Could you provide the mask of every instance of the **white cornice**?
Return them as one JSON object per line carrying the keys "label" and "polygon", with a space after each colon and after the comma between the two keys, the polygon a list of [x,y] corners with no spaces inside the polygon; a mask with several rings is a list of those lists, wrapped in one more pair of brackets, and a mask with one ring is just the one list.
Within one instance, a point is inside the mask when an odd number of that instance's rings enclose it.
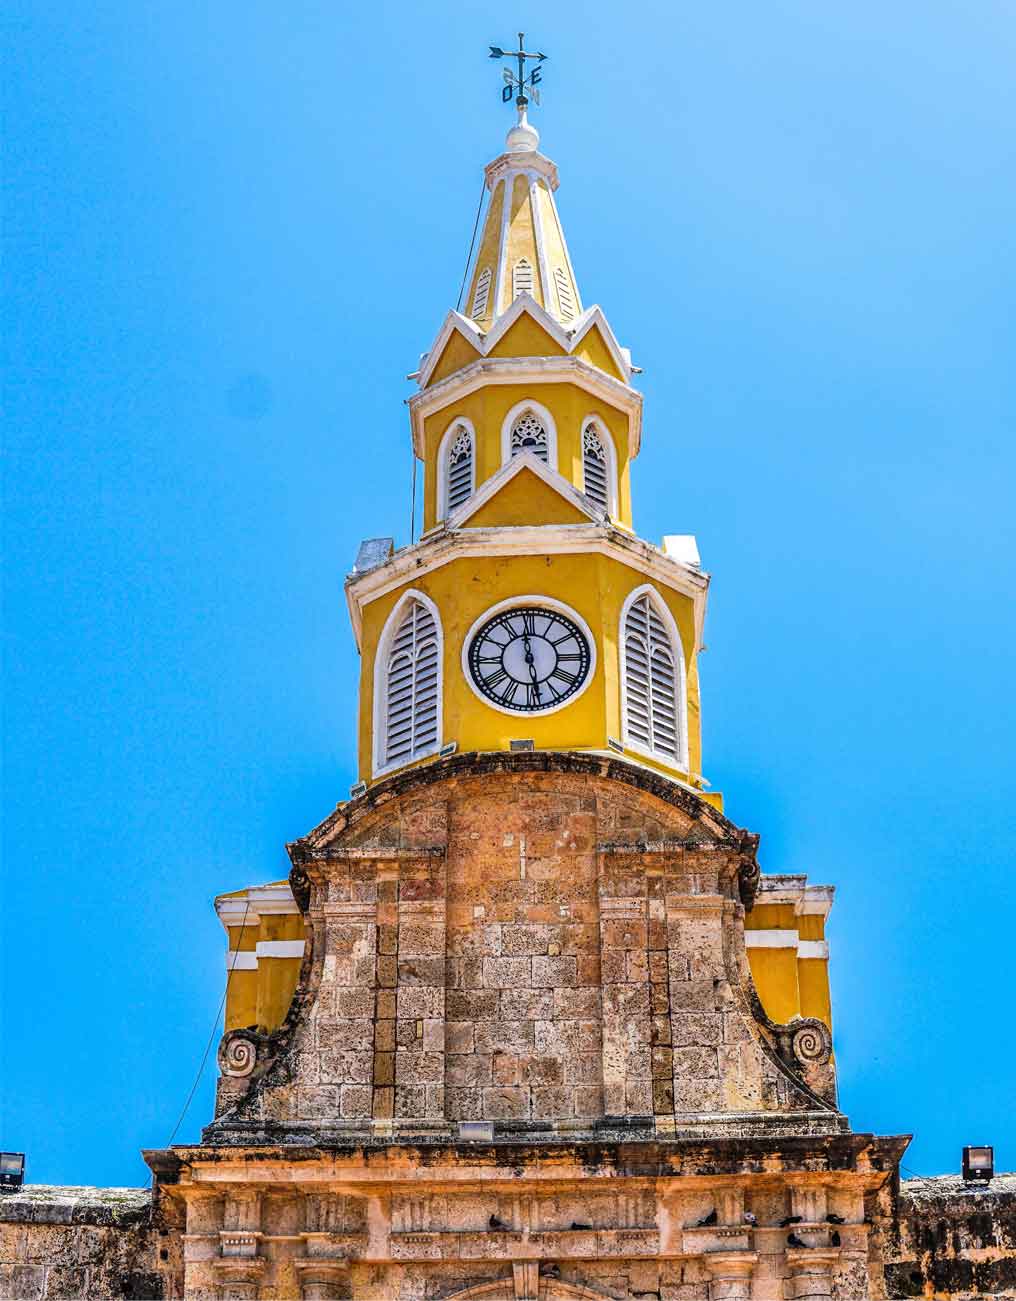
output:
{"label": "white cornice", "polygon": [[761,876],[755,906],[784,905],[794,906],[796,916],[815,915],[827,918],[835,897],[835,886],[808,883],[806,874],[775,874]]}
{"label": "white cornice", "polygon": [[452,334],[458,332],[485,359],[523,314],[527,314],[567,353],[571,354],[594,325],[599,329],[609,352],[624,380],[620,381],[607,377],[632,392],[627,382],[631,374],[630,355],[619,344],[601,308],[594,304],[581,313],[567,328],[528,293],[522,293],[497,317],[490,330],[483,334],[473,320],[454,310],[448,313],[430,349],[421,361],[418,376],[420,390],[425,390]]}
{"label": "white cornice", "polygon": [[226,929],[243,927],[247,929],[257,928],[263,916],[298,913],[299,910],[288,882],[283,881],[250,888],[246,890],[218,896],[214,902],[215,909],[221,923]]}
{"label": "white cornice", "polygon": [[559,182],[556,164],[544,155],[534,151],[516,152],[508,152],[501,154],[485,167],[485,177],[488,190],[492,191],[498,180],[509,173],[534,173],[543,176],[547,181],[552,192],[558,188]]}
{"label": "white cornice", "polygon": [[424,458],[424,422],[427,417],[485,386],[560,383],[570,383],[622,412],[628,419],[628,456],[633,459],[638,453],[641,439],[642,397],[640,393],[578,357],[556,357],[484,358],[472,363],[409,399],[414,453],[420,458]]}
{"label": "white cornice", "polygon": [[459,507],[446,521],[446,528],[452,530],[462,527],[508,483],[524,470],[528,470],[594,523],[605,523],[607,516],[592,501],[559,473],[548,466],[533,453],[527,451],[520,453],[508,461]]}
{"label": "white cornice", "polygon": [[345,585],[347,603],[358,650],[361,646],[363,607],[429,572],[462,558],[563,554],[599,554],[615,559],[649,578],[694,600],[696,649],[701,643],[709,576],[669,558],[657,548],[611,525],[588,524],[449,529],[446,525],[431,532],[427,538],[396,553],[390,561],[362,575],[349,576]]}

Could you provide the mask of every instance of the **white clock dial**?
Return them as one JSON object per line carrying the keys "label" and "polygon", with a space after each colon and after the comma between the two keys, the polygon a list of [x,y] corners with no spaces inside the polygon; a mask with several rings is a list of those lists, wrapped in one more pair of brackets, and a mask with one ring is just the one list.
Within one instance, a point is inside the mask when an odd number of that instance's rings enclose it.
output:
{"label": "white clock dial", "polygon": [[468,667],[473,682],[482,695],[501,708],[521,712],[537,712],[556,707],[578,692],[585,683],[591,668],[591,653],[587,637],[574,621],[557,610],[535,606],[507,608],[485,622],[473,636],[468,648]]}

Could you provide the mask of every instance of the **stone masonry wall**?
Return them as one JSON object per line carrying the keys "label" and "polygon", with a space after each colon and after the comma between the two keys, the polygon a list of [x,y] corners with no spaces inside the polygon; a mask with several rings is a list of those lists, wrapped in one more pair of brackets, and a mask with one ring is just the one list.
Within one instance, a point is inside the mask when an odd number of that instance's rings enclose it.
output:
{"label": "stone masonry wall", "polygon": [[929,1297],[963,1301],[987,1297],[1016,1297],[1016,1174],[1001,1174],[986,1184],[966,1183],[957,1175],[905,1180],[896,1188],[888,1184],[869,1213],[878,1229],[873,1236],[885,1260],[886,1293],[889,1298]]}
{"label": "stone masonry wall", "polygon": [[153,1218],[151,1196],[147,1189],[34,1186],[0,1194],[0,1297],[7,1301],[51,1301],[70,1298],[133,1298],[139,1301],[161,1301],[182,1296],[182,1240],[172,1204]]}

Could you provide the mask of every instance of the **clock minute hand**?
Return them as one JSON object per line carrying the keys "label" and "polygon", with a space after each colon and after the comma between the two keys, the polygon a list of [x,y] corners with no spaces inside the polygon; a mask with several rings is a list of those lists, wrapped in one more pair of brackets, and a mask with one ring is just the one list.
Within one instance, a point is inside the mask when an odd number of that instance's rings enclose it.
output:
{"label": "clock minute hand", "polygon": [[525,658],[536,693],[537,699],[540,699],[540,690],[538,677],[535,665],[535,658],[532,652],[530,640],[528,634],[524,634],[523,639]]}

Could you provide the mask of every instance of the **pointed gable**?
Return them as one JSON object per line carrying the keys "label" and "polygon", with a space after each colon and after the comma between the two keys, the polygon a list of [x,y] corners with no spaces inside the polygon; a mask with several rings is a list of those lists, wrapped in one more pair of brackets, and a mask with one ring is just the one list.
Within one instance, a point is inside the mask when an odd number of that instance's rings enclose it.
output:
{"label": "pointed gable", "polygon": [[574,355],[623,382],[628,383],[630,378],[621,372],[604,338],[599,325],[594,323],[573,349]]}
{"label": "pointed gable", "polygon": [[589,524],[590,516],[582,511],[559,491],[539,477],[533,469],[526,465],[498,489],[493,496],[459,526],[466,528],[479,528],[525,526],[552,524]]}
{"label": "pointed gable", "polygon": [[523,311],[518,318],[490,348],[489,355],[507,357],[560,356],[566,355],[566,350],[528,311]]}
{"label": "pointed gable", "polygon": [[427,381],[427,386],[434,384],[477,360],[481,354],[458,330],[453,329]]}

